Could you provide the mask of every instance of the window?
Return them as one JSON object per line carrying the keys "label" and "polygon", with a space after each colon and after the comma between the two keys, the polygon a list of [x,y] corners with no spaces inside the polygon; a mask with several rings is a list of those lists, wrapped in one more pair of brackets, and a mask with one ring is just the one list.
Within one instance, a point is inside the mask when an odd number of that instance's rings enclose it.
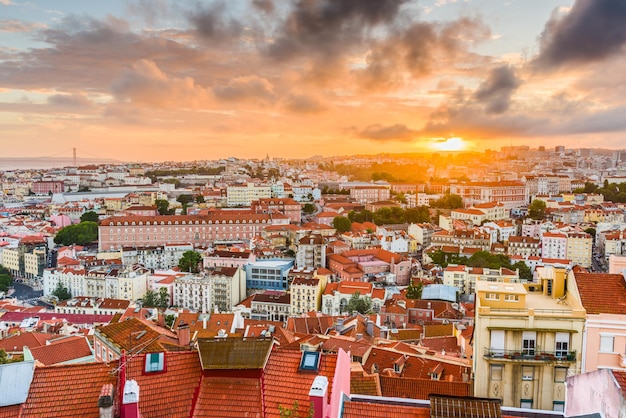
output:
{"label": "window", "polygon": [[491,380],[495,380],[499,381],[502,380],[503,370],[503,366],[501,365],[491,365],[490,372],[491,376]]}
{"label": "window", "polygon": [[600,352],[614,352],[614,336],[610,335],[601,335],[600,338]]}
{"label": "window", "polygon": [[505,301],[515,302],[519,301],[519,295],[507,294],[505,296]]}
{"label": "window", "polygon": [[165,358],[164,353],[150,353],[145,356],[145,373],[164,371],[165,367]]}
{"label": "window", "polygon": [[486,293],[485,299],[488,300],[499,300],[498,294],[496,293]]}
{"label": "window", "polygon": [[567,375],[567,368],[565,367],[555,367],[554,372],[554,382],[565,382]]}
{"label": "window", "polygon": [[536,332],[532,331],[524,331],[522,338],[522,354],[533,355],[535,354],[536,340]]}
{"label": "window", "polygon": [[520,408],[532,409],[533,400],[531,399],[521,399],[520,402]]}
{"label": "window", "polygon": [[553,411],[564,412],[564,407],[565,403],[562,401],[554,401],[553,404]]}
{"label": "window", "polygon": [[522,380],[527,381],[532,381],[534,377],[534,367],[532,366],[522,366]]}
{"label": "window", "polygon": [[491,337],[490,350],[495,353],[502,354],[504,353],[505,343],[505,330],[491,330]]}
{"label": "window", "polygon": [[556,341],[555,348],[555,355],[558,357],[565,357],[568,355],[569,345],[569,337],[570,339],[569,333],[561,333],[557,332],[555,337]]}

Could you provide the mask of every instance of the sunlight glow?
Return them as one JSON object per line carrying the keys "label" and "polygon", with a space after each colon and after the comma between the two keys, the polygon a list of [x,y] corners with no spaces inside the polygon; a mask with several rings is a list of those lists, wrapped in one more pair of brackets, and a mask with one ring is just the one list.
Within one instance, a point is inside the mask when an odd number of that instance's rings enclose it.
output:
{"label": "sunlight glow", "polygon": [[443,151],[459,151],[464,150],[468,147],[465,142],[462,138],[458,137],[450,137],[452,138],[441,139],[437,139],[433,146],[436,150]]}

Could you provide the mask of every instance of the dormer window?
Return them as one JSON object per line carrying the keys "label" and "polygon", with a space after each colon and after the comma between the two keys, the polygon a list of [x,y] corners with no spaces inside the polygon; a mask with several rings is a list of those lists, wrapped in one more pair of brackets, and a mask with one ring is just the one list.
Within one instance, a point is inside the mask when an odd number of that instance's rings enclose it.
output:
{"label": "dormer window", "polygon": [[309,351],[303,351],[302,355],[299,369],[302,371],[318,371],[320,359],[320,353],[316,351],[315,352]]}
{"label": "dormer window", "polygon": [[144,369],[145,373],[150,373],[161,372],[165,371],[165,353],[148,353],[145,357],[145,367]]}

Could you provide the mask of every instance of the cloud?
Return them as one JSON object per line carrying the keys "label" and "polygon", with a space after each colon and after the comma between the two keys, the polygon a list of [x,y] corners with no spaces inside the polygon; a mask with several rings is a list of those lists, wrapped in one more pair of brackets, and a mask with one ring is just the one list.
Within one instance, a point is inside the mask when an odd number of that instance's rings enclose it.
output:
{"label": "cloud", "polygon": [[327,108],[319,99],[315,97],[310,95],[297,92],[290,92],[285,98],[283,102],[284,106],[291,111],[299,113],[318,113],[326,110]]}
{"label": "cloud", "polygon": [[8,6],[9,5],[13,5],[16,3],[14,3],[10,0],[0,0],[0,4]]}
{"label": "cloud", "polygon": [[187,18],[197,32],[202,38],[217,42],[222,42],[231,41],[239,37],[243,31],[243,25],[237,20],[227,16],[227,9],[224,3],[220,2],[209,6],[200,7],[187,13]]}
{"label": "cloud", "polygon": [[27,22],[19,20],[12,19],[8,20],[0,20],[0,32],[14,32],[12,33],[21,32],[28,32],[45,27],[45,25],[39,23]]}
{"label": "cloud", "polygon": [[267,54],[273,59],[281,61],[312,54],[330,59],[335,59],[348,51],[346,49],[359,43],[369,29],[384,23],[390,23],[395,19],[404,0],[299,0],[292,11],[287,17],[275,41],[268,47]]}
{"label": "cloud", "polygon": [[274,10],[274,4],[272,0],[252,0],[252,2],[253,6],[262,11],[268,14],[272,13]]}
{"label": "cloud", "polygon": [[557,68],[567,64],[578,63],[585,63],[601,61],[613,55],[623,53],[623,48],[626,42],[626,2],[617,0],[577,0],[569,12],[560,18],[556,13],[548,22],[540,38],[540,52],[533,63],[542,69]]}
{"label": "cloud", "polygon": [[481,103],[485,105],[486,112],[490,114],[501,114],[508,110],[510,104],[511,96],[520,85],[520,83],[514,71],[511,67],[504,65],[491,70],[486,80],[482,82],[478,88],[474,93],[473,97]]}
{"label": "cloud", "polygon": [[185,108],[197,108],[208,101],[208,94],[204,89],[194,84],[194,80],[188,77],[182,78],[170,78],[158,68],[154,61],[148,60],[139,60],[129,69],[125,70],[122,75],[113,81],[110,88],[113,95],[119,100],[125,100],[146,106],[164,108],[174,107]]}
{"label": "cloud", "polygon": [[65,108],[82,108],[91,107],[93,104],[89,99],[82,94],[54,94],[56,95],[49,96],[47,100],[49,104]]}
{"label": "cloud", "polygon": [[253,75],[251,76],[244,76],[233,78],[224,86],[215,87],[214,92],[215,96],[223,100],[238,101],[253,98],[268,100],[272,100],[275,95],[273,86],[267,79]]}
{"label": "cloud", "polygon": [[405,124],[397,124],[385,126],[378,124],[374,124],[368,126],[357,134],[362,138],[383,141],[389,140],[404,141],[411,141],[419,132],[411,129],[409,129]]}

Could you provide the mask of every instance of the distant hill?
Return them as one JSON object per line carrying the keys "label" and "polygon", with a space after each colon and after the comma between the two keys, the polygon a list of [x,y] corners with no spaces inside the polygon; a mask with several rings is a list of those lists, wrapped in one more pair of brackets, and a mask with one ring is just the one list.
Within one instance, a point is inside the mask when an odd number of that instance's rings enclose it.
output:
{"label": "distant hill", "polygon": [[[73,166],[73,158],[55,157],[56,158],[45,157],[41,157],[39,158],[0,158],[0,170],[29,169],[43,169],[69,167]],[[100,159],[96,158],[77,158],[77,166],[92,164],[121,164],[125,162],[117,160],[104,158]]]}

